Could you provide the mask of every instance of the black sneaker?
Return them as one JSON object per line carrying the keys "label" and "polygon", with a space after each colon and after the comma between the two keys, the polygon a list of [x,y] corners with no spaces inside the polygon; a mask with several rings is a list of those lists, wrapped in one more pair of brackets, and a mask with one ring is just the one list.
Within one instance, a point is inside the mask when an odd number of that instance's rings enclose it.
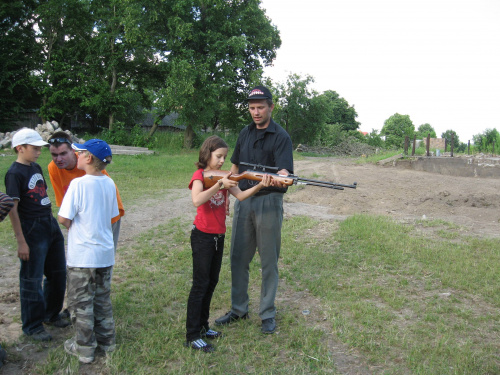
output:
{"label": "black sneaker", "polygon": [[68,309],[67,308],[63,310],[60,315],[61,319],[70,319],[70,313]]}
{"label": "black sneaker", "polygon": [[52,336],[47,332],[44,330],[43,330],[30,335],[29,336],[30,338],[36,341],[45,342],[51,341],[52,340]]}
{"label": "black sneaker", "polygon": [[215,320],[215,324],[218,325],[226,325],[230,324],[239,320],[244,320],[249,318],[249,315],[250,314],[246,313],[242,316],[241,317],[235,314],[231,311],[230,310],[227,314]]}
{"label": "black sneaker", "polygon": [[220,338],[224,336],[222,332],[212,330],[212,329],[207,330],[209,331],[202,332],[202,337],[204,337],[208,339],[213,339]]}
{"label": "black sneaker", "polygon": [[275,332],[276,326],[275,318],[270,318],[262,320],[262,327],[261,329],[262,333],[267,334],[271,334]]}
{"label": "black sneaker", "polygon": [[215,351],[215,347],[212,345],[207,343],[203,340],[202,339],[198,339],[190,342],[185,342],[184,346],[189,347],[190,347],[195,350],[199,350],[204,352],[207,353],[211,353]]}
{"label": "black sneaker", "polygon": [[62,319],[59,315],[58,319],[57,319],[53,321],[44,322],[44,324],[58,328],[63,328],[67,327],[72,324],[71,323],[69,320],[65,319]]}

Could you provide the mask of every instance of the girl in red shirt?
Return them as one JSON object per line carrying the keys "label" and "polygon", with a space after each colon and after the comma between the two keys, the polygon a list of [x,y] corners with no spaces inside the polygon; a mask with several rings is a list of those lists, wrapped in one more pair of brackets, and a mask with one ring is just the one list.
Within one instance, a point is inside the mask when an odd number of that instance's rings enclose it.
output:
{"label": "girl in red shirt", "polygon": [[206,352],[211,352],[215,350],[214,346],[204,341],[204,338],[211,339],[222,337],[221,333],[209,328],[209,309],[212,296],[218,281],[222,261],[225,233],[226,229],[225,220],[227,214],[228,192],[241,201],[255,194],[263,188],[271,185],[271,176],[265,175],[261,182],[252,188],[244,191],[239,190],[237,181],[230,180],[230,172],[209,189],[204,186],[203,171],[220,170],[228,153],[228,145],[219,136],[211,136],[205,140],[200,149],[198,162],[194,163],[198,169],[194,174],[189,185],[193,203],[197,210],[191,234],[191,242],[193,262],[193,281],[188,300],[186,328],[186,346]]}

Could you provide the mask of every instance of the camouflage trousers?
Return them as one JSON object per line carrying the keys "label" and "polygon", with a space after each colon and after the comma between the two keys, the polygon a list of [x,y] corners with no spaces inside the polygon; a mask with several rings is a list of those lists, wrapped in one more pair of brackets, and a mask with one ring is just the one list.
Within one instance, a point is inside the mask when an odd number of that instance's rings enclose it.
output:
{"label": "camouflage trousers", "polygon": [[76,333],[75,340],[77,349],[80,355],[90,357],[94,355],[95,348],[99,345],[104,349],[109,347],[115,345],[115,327],[110,296],[112,266],[103,268],[83,268],[67,267],[67,285],[68,307]]}

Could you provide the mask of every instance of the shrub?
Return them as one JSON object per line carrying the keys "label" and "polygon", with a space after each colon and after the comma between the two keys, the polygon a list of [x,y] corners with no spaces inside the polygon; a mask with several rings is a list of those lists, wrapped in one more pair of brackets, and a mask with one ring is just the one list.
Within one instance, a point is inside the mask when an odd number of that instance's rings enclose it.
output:
{"label": "shrub", "polygon": [[98,138],[102,139],[109,144],[114,144],[126,146],[143,147],[154,147],[155,137],[148,138],[148,134],[140,125],[136,125],[131,128],[127,128],[122,122],[117,122],[112,130],[107,129],[103,129],[98,136]]}

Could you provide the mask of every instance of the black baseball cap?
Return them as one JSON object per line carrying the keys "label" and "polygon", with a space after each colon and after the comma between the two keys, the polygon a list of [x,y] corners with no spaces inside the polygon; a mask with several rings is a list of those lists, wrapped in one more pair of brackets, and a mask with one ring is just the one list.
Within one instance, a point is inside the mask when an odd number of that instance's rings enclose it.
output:
{"label": "black baseball cap", "polygon": [[255,99],[259,100],[260,99],[271,99],[272,101],[272,95],[271,93],[266,87],[262,86],[255,86],[250,92],[248,96],[247,100],[251,100]]}

